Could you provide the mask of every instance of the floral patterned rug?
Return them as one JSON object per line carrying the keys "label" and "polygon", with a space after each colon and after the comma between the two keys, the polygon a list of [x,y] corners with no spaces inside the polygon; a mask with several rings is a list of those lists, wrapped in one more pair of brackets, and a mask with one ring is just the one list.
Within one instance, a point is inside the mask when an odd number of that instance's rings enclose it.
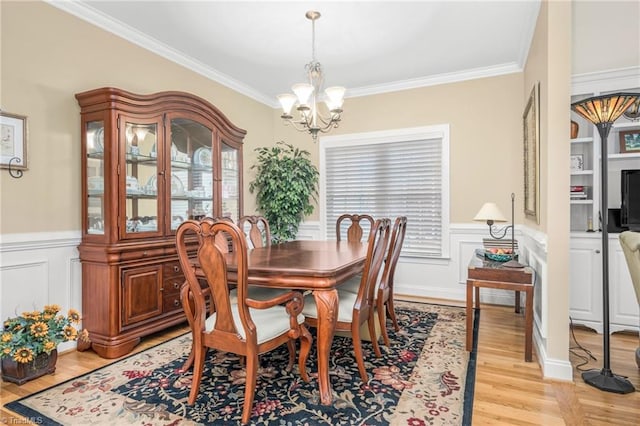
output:
{"label": "floral patterned rug", "polygon": [[[363,342],[365,365],[371,379],[366,385],[360,380],[349,338],[336,336],[333,341],[330,374],[334,397],[333,406],[320,406],[315,371],[312,364],[316,354],[312,351],[308,363],[311,383],[302,381],[295,367],[289,374],[284,370],[288,357],[286,345],[260,357],[261,362],[251,424],[260,425],[397,425],[417,426],[442,424],[451,425],[468,424],[472,403],[475,371],[467,371],[469,365],[474,366],[465,350],[465,308],[407,302],[395,302],[401,332],[396,332],[389,326],[391,348],[381,345],[383,356],[376,359],[370,342]],[[193,406],[187,404],[192,374],[178,372],[190,349],[191,336],[186,334],[87,374],[5,405],[8,409],[46,425],[76,425],[80,424],[111,425],[218,425],[238,424],[244,398],[244,371],[236,355],[214,351],[209,351],[199,395]]]}

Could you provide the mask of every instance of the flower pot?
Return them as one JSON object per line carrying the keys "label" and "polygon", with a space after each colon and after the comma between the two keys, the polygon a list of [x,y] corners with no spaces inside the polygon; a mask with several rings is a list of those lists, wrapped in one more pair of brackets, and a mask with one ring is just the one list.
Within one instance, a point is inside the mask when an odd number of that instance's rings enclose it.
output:
{"label": "flower pot", "polygon": [[26,382],[44,375],[54,373],[57,360],[57,350],[54,349],[50,354],[42,353],[37,355],[31,362],[25,363],[19,363],[11,358],[2,358],[1,362],[2,372],[2,378],[4,381],[11,382],[21,385]]}

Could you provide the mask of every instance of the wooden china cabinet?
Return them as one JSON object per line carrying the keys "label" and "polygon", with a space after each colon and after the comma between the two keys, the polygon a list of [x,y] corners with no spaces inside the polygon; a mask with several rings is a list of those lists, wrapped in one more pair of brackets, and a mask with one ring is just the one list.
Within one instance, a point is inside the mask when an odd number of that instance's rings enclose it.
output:
{"label": "wooden china cabinet", "polygon": [[175,231],[184,220],[209,216],[227,216],[237,221],[242,211],[242,142],[246,132],[233,125],[217,108],[201,98],[183,92],[165,92],[149,95],[138,95],[114,88],[102,88],[75,95],[81,108],[82,160],[82,240],[79,249],[82,271],[83,327],[88,330],[93,349],[102,357],[115,358],[130,352],[142,337],[185,320],[179,296],[179,289],[184,281],[175,246]]}

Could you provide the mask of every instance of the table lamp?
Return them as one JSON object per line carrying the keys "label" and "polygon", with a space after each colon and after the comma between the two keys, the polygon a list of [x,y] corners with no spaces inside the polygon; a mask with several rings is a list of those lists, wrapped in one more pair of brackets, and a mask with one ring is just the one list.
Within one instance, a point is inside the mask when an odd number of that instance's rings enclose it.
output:
{"label": "table lamp", "polygon": [[600,201],[602,236],[601,234],[603,315],[603,368],[599,370],[592,370],[583,372],[582,377],[585,383],[604,391],[625,394],[636,390],[629,380],[624,377],[616,375],[610,369],[609,315],[609,261],[608,248],[609,244],[608,231],[608,171],[607,138],[612,125],[639,97],[639,93],[614,93],[610,94],[592,97],[573,103],[570,108],[596,126],[600,137],[601,148],[600,192],[601,197]]}
{"label": "table lamp", "polygon": [[507,220],[499,209],[496,204],[492,202],[488,202],[484,204],[474,218],[473,221],[485,221],[489,227],[489,232],[492,238],[497,239],[503,239],[506,235],[508,230],[511,229],[511,260],[503,264],[504,267],[515,268],[522,268],[526,265],[523,265],[516,260],[514,230],[514,206],[515,194],[511,193],[511,224],[501,229],[496,230],[494,235],[493,225],[497,222],[507,222]]}

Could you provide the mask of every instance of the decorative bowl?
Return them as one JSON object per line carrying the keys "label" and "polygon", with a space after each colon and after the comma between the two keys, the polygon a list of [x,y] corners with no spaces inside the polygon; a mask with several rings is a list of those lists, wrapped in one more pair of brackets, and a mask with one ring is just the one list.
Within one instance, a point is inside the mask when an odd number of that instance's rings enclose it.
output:
{"label": "decorative bowl", "polygon": [[514,256],[510,253],[500,253],[500,254],[487,251],[485,251],[485,257],[492,260],[500,262],[506,262],[512,259],[513,257]]}

